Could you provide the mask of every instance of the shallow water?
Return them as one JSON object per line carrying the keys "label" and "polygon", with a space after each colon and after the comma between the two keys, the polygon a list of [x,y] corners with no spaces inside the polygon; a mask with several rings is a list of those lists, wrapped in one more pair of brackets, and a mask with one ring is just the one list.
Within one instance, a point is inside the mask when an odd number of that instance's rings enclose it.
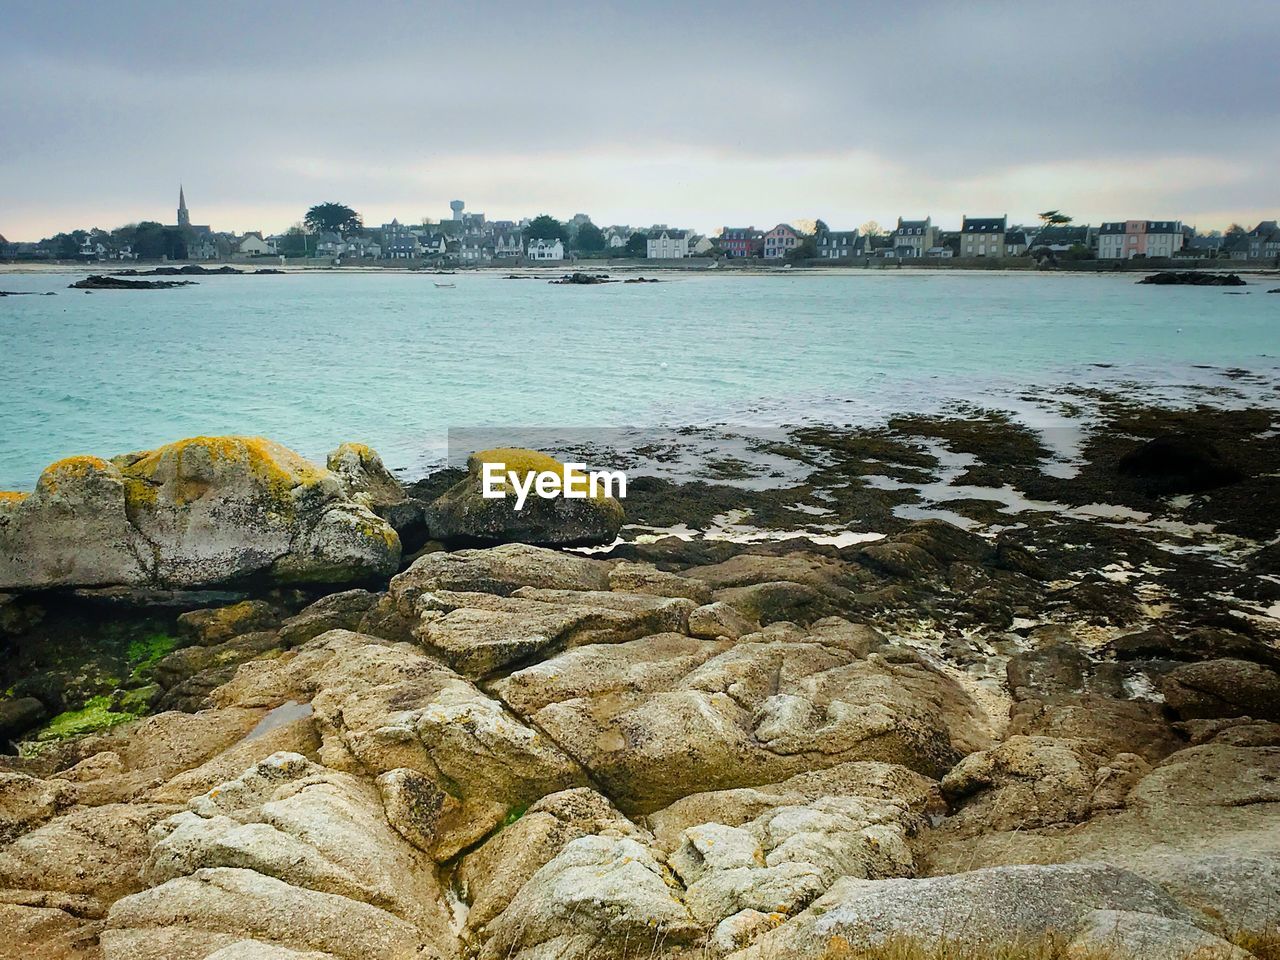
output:
{"label": "shallow water", "polygon": [[[1133,277],[887,271],[818,276],[676,276],[661,284],[568,287],[488,275],[458,275],[455,289],[435,289],[429,276],[401,274],[322,274],[201,278],[197,286],[161,291],[71,291],[72,275],[5,275],[0,289],[56,291],[57,297],[0,297],[0,488],[29,489],[46,463],[77,452],[107,456],[201,433],[263,434],[318,459],[344,439],[369,442],[392,467],[416,472],[442,455],[447,429],[502,425],[580,427],[720,422],[764,426],[814,419],[860,423],[892,412],[933,410],[952,398],[1016,404],[1020,390],[1062,383],[1137,383],[1142,391],[1195,383],[1220,383],[1223,369],[1236,366],[1275,377],[1280,353],[1280,296],[1264,294],[1276,278],[1250,284],[1251,295],[1227,297],[1217,288],[1136,286]],[[1276,397],[1269,382],[1235,386]]]}

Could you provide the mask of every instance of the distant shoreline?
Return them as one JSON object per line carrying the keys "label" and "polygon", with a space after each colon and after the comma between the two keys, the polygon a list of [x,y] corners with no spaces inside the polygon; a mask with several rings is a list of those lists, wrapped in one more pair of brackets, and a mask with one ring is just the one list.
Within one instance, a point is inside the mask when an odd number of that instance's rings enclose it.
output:
{"label": "distant shoreline", "polygon": [[790,268],[760,264],[712,267],[684,262],[632,261],[621,263],[598,261],[565,262],[557,265],[526,265],[490,264],[482,266],[439,269],[393,265],[280,264],[267,258],[247,261],[141,261],[110,263],[26,262],[0,264],[0,275],[89,274],[110,274],[125,270],[194,264],[212,269],[227,266],[250,275],[256,270],[268,269],[288,274],[350,275],[355,274],[515,276],[552,279],[571,272],[631,274],[660,273],[671,275],[712,276],[821,276],[907,273],[911,275],[967,273],[1036,275],[1123,276],[1174,269],[1211,273],[1235,273],[1259,276],[1280,276],[1280,269],[1266,265],[1240,264],[1205,266],[1181,265],[1174,267],[1152,264],[1134,267],[1128,262],[1109,269],[1039,269],[1032,266],[990,267],[943,263],[902,265],[888,263],[865,266],[814,265]]}

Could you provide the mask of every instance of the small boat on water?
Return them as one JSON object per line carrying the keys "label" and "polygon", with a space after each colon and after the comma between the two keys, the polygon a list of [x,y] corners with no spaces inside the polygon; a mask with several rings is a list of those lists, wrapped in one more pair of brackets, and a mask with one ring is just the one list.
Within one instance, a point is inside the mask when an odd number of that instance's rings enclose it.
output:
{"label": "small boat on water", "polygon": [[455,288],[456,284],[452,282],[434,282],[434,286],[437,288]]}

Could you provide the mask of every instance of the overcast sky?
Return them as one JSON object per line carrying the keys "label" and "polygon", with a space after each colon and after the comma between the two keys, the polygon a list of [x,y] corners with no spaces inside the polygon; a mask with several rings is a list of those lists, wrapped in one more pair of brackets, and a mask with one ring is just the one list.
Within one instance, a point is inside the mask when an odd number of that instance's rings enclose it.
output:
{"label": "overcast sky", "polygon": [[174,222],[178,183],[184,183],[193,220],[221,230],[284,230],[317,201],[351,204],[369,224],[447,217],[452,198],[496,218],[588,212],[598,224],[663,222],[702,229],[822,217],[835,229],[928,214],[949,228],[965,213],[1033,221],[1036,211],[1058,207],[1083,222],[1130,218],[1178,218],[1206,229],[1280,216],[1280,1],[935,3],[661,2],[384,3],[317,0],[301,3],[0,2],[0,235],[27,240],[78,227],[113,227],[143,218]]}

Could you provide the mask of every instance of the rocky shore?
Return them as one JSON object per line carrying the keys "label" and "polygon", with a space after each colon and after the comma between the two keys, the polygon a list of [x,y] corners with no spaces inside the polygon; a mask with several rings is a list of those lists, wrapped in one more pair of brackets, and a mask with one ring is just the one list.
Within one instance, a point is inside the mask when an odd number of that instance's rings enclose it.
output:
{"label": "rocky shore", "polygon": [[[542,501],[524,516],[478,495],[478,462],[404,486],[368,447],[343,443],[322,467],[262,438],[198,438],[105,461],[85,456],[49,466],[31,493],[0,493],[0,736],[11,745],[0,774],[0,956],[118,960],[365,958],[1076,958],[1280,957],[1280,432],[1280,411],[1212,402],[1177,409],[1082,393],[1059,402],[1093,406],[1071,470],[1056,470],[1043,435],[995,411],[897,418],[876,429],[801,428],[758,452],[802,466],[802,482],[735,483],[751,464],[722,462],[719,481],[633,477],[626,500]],[[536,469],[542,454],[501,451]]]}

